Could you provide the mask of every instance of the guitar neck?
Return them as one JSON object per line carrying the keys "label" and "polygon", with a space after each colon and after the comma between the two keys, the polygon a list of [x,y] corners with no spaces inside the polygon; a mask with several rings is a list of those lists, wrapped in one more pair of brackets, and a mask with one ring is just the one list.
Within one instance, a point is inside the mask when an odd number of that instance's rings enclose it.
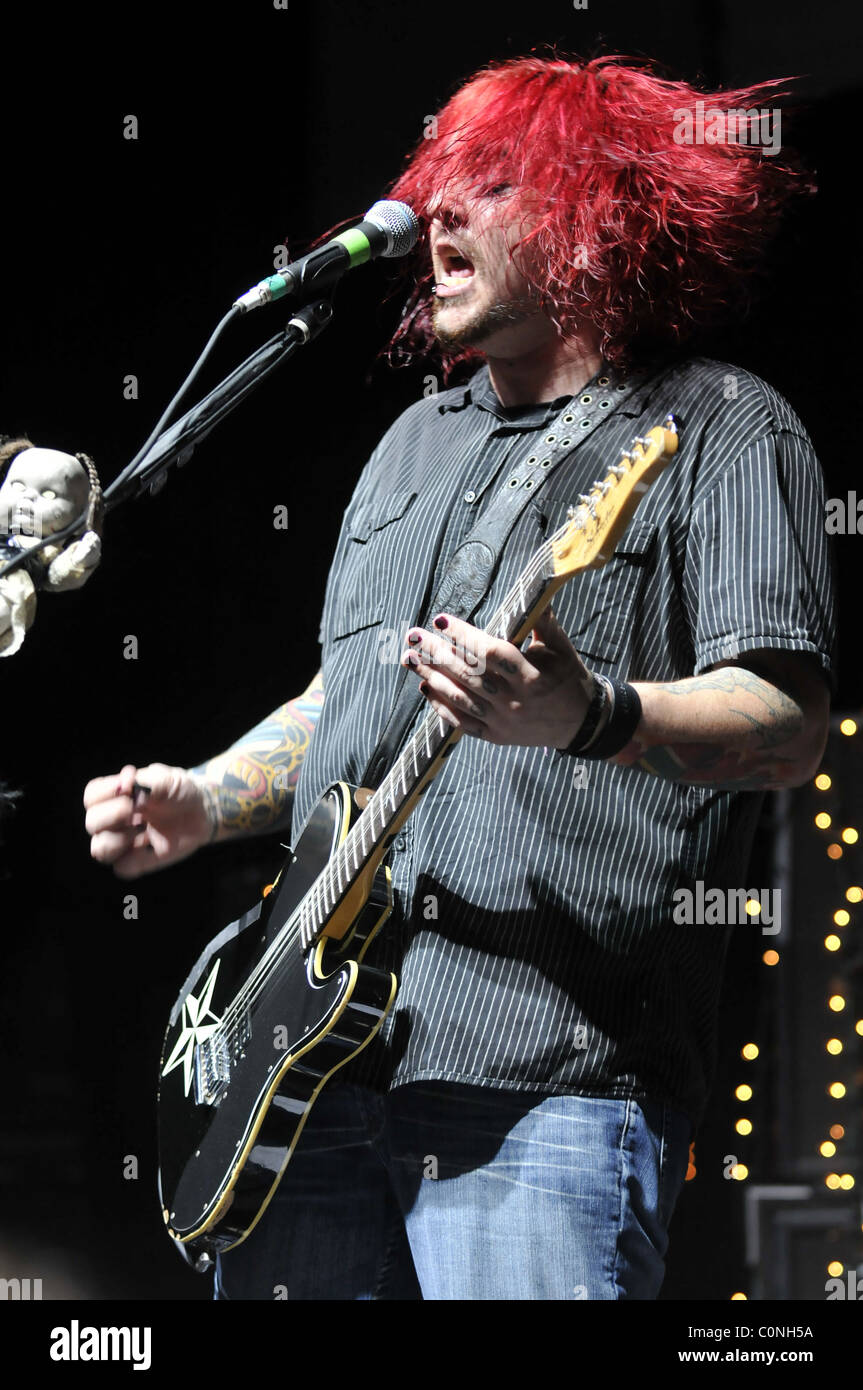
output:
{"label": "guitar neck", "polygon": [[[570,510],[567,522],[537,549],[483,631],[519,647],[556,591],[577,571],[606,564],[646,489],[677,450],[677,427],[670,414],[662,427],[657,426],[645,437],[636,436],[631,450],[624,450],[620,459]],[[359,879],[376,870],[396,833],[411,813],[422,791],[440,770],[462,732],[430,710],[333,855],[309,893],[303,915],[302,936],[306,945],[327,929],[328,919]]]}
{"label": "guitar neck", "polygon": [[[319,930],[362,869],[377,867],[393,838],[412,812],[420,793],[437,774],[461,733],[435,712],[429,711],[376,791],[369,798],[362,813],[328,863],[315,890],[315,914]],[[548,540],[534,554],[483,630],[488,634],[519,645],[530,632],[540,612],[565,580],[551,572],[553,564],[552,543]]]}

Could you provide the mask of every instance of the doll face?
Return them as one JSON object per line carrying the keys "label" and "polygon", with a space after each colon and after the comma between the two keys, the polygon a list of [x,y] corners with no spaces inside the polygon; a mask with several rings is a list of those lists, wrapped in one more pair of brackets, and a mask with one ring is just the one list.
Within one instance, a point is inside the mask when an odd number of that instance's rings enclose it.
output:
{"label": "doll face", "polygon": [[22,451],[12,462],[0,492],[0,532],[43,538],[58,531],[75,519],[86,505],[89,493],[88,478],[79,461],[70,455],[50,449],[32,448]]}

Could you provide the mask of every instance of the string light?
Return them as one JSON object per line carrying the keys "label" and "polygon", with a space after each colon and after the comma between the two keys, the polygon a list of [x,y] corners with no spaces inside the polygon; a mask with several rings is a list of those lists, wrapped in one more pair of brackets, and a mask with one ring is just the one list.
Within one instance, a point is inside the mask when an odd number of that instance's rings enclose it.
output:
{"label": "string light", "polygon": [[731,1295],[731,1301],[748,1301],[748,1297],[745,1293],[741,1292],[736,1292]]}
{"label": "string light", "polygon": [[[824,846],[826,854],[833,863],[843,859],[846,847],[857,846],[861,834],[855,826],[847,825],[832,831],[837,838]],[[845,1137],[845,1127],[839,1123],[829,1126],[829,1137],[818,1145],[819,1155],[827,1160],[836,1156],[837,1142]],[[828,1172],[823,1179],[829,1190],[851,1190],[855,1185],[855,1176],[850,1173]],[[847,999],[837,990],[826,1000],[829,1011],[839,1015],[846,1009]],[[828,1056],[837,1057],[844,1053],[845,1047],[841,1038],[832,1036],[825,1039],[824,1046]],[[863,903],[863,885],[852,883],[843,891],[847,904]],[[814,826],[820,831],[826,831],[834,825],[833,815],[827,810],[820,810],[814,816]],[[837,928],[849,927],[852,914],[843,906],[832,911],[832,923]],[[827,772],[819,772],[814,779],[814,788],[821,793],[830,792],[834,781]],[[835,1079],[826,1085],[827,1094],[837,1101],[846,1096],[846,1083]],[[842,949],[842,937],[832,930],[823,939],[824,948],[832,954]],[[733,1122],[737,1135],[747,1136],[753,1133],[753,1122],[744,1115]],[[749,1102],[753,1096],[753,1089],[748,1083],[741,1083],[734,1088],[734,1095],[738,1102]],[[850,717],[842,719],[838,729],[845,737],[853,737],[858,731],[858,722]],[[740,1055],[746,1061],[753,1061],[761,1055],[757,1043],[747,1042],[741,1048]],[[746,1164],[734,1162],[728,1174],[736,1181],[743,1181],[750,1175]],[[780,954],[774,947],[762,952],[762,963],[772,967],[780,962]],[[756,899],[748,899],[744,908],[749,918],[759,918],[762,906]],[[845,1267],[840,1260],[832,1260],[826,1267],[831,1278],[844,1275]],[[730,1296],[733,1301],[745,1301],[748,1295],[738,1290]],[[854,1022],[857,1035],[863,1037],[863,1016]]]}

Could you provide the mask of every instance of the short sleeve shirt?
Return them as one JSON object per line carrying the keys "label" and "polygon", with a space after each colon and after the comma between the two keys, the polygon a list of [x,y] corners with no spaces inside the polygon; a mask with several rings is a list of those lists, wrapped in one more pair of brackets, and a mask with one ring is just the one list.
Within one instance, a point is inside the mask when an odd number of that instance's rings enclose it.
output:
{"label": "short sleeve shirt", "polygon": [[[745,875],[762,794],[688,785],[603,761],[581,762],[550,748],[493,745],[469,736],[462,738],[390,849],[394,910],[366,958],[397,973],[400,991],[379,1036],[343,1073],[380,1088],[436,1079],[505,1089],[665,1100],[699,1122],[715,1064],[716,1016],[728,928],[674,921],[678,889],[746,888]],[[520,516],[474,623],[482,628],[535,550],[622,450],[673,411],[681,431],[678,453],[646,494],[607,565],[575,576],[554,596],[555,615],[590,668],[633,681],[672,682],[762,648],[810,653],[832,682],[834,606],[822,477],[811,441],[791,407],[765,381],[728,364],[697,358],[654,371],[566,456]],[[294,842],[315,804],[333,781],[358,782],[391,708],[406,632],[513,460],[524,455],[564,404],[562,400],[511,410],[502,408],[483,366],[467,385],[418,401],[395,421],[369,459],[347,508],[327,585],[320,632],[325,701],[296,789]],[[583,393],[605,390],[598,378]]]}

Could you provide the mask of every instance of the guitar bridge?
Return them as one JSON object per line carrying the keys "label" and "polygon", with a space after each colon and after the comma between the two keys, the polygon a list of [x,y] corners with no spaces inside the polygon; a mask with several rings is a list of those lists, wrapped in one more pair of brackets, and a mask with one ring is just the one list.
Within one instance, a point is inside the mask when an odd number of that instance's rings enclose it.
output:
{"label": "guitar bridge", "polygon": [[244,1054],[244,1048],[251,1035],[249,1011],[245,1009],[230,1036],[221,1029],[216,1029],[211,1036],[199,1042],[195,1050],[195,1099],[197,1104],[217,1105],[231,1080],[231,1070]]}

